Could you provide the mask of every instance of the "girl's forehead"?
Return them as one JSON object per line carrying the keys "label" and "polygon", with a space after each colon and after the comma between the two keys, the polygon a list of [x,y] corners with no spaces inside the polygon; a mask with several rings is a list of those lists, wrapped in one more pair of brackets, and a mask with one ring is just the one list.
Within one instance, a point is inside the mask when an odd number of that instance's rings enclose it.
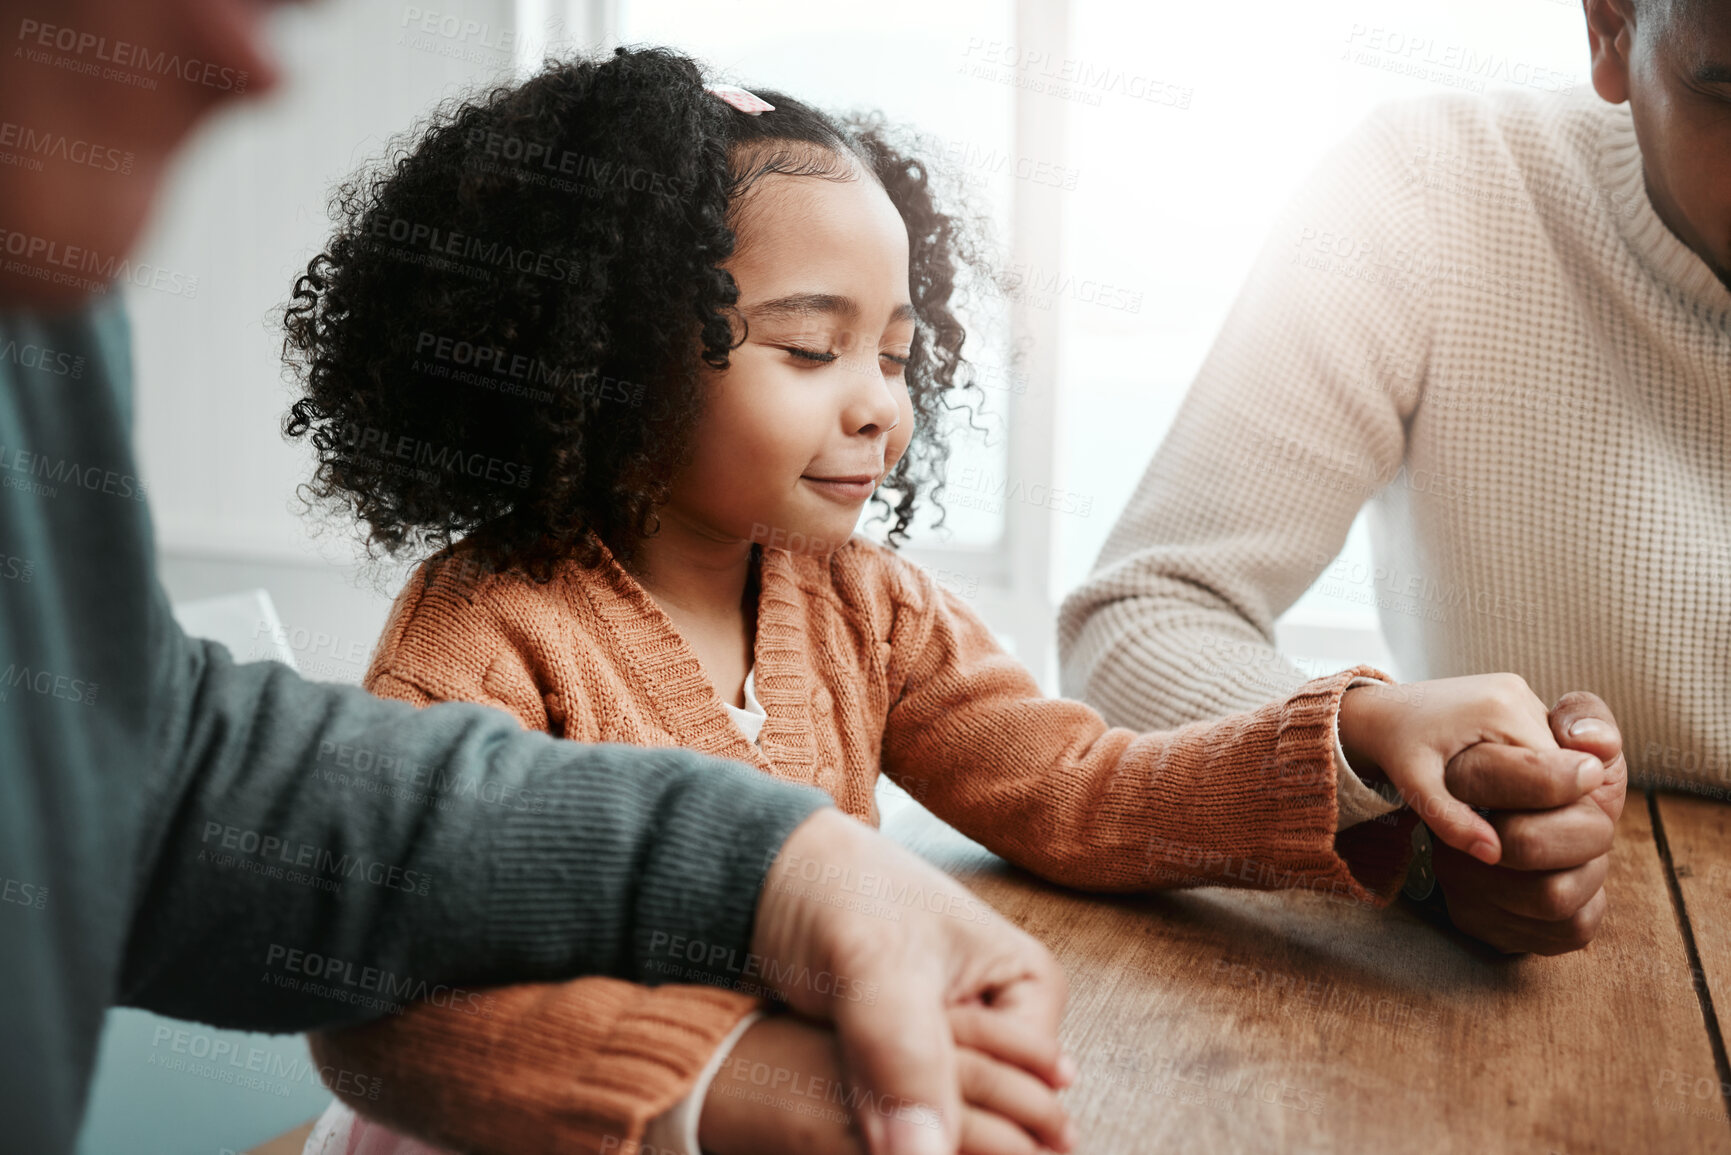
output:
{"label": "girl's forehead", "polygon": [[735,213],[736,253],[728,264],[737,272],[774,262],[875,263],[885,260],[899,261],[905,270],[907,255],[906,225],[885,190],[869,174],[859,171],[843,179],[777,174],[761,179],[745,194]]}
{"label": "girl's forehead", "polygon": [[728,164],[733,180],[744,182],[729,210],[736,215],[759,204],[785,198],[788,190],[802,184],[865,181],[876,184],[876,179],[862,158],[846,148],[832,148],[806,141],[778,139],[759,139],[732,146],[729,153]]}

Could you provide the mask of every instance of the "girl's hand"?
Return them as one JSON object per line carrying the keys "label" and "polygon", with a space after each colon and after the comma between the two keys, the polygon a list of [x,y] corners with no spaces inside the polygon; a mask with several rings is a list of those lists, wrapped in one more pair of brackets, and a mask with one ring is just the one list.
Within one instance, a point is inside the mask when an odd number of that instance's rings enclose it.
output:
{"label": "girl's hand", "polygon": [[1522,762],[1521,789],[1544,794],[1505,805],[1552,808],[1569,804],[1600,787],[1605,779],[1605,764],[1590,754],[1560,749],[1551,732],[1546,708],[1517,674],[1497,674],[1397,685],[1361,686],[1345,691],[1338,718],[1341,746],[1354,770],[1367,777],[1384,774],[1440,841],[1490,866],[1502,858],[1502,840],[1493,825],[1448,791],[1444,770],[1458,754],[1482,743],[1523,749],[1500,752],[1499,759],[1517,758]]}
{"label": "girl's hand", "polygon": [[[896,1104],[874,1104],[845,1084],[840,1052],[833,1029],[790,1015],[775,1015],[757,1022],[743,1035],[709,1087],[698,1126],[703,1151],[717,1155],[866,1155],[853,1115],[870,1109],[893,1113]],[[1074,1142],[1070,1123],[1052,1085],[1028,1072],[1023,1061],[1037,1068],[1048,1064],[1037,1043],[992,1034],[999,1021],[990,1016],[971,1016],[962,1010],[951,1015],[964,1108],[960,1135],[962,1155],[1033,1155],[1044,1150],[1069,1151]],[[1066,1084],[1074,1068],[1067,1059],[1054,1062]],[[996,1057],[979,1046],[991,1046],[1009,1059]],[[913,1110],[929,1116],[929,1108],[913,1104]]]}

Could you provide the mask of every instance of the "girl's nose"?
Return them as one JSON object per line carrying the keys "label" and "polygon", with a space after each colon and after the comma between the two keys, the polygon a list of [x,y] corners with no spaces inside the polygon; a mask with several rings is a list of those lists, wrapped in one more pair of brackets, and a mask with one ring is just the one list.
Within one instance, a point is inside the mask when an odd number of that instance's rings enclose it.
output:
{"label": "girl's nose", "polygon": [[849,405],[844,415],[844,424],[856,434],[870,436],[887,432],[900,422],[900,411],[896,391],[902,387],[899,379],[888,378],[880,372],[861,372],[859,384],[850,391]]}

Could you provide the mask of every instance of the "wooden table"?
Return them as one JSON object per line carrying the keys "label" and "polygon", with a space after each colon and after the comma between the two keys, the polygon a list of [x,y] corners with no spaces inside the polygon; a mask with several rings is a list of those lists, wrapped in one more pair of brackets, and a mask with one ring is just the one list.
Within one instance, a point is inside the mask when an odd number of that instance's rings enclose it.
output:
{"label": "wooden table", "polygon": [[1081,1153],[1418,1152],[1652,1153],[1731,1152],[1731,1073],[1715,1008],[1731,1007],[1731,807],[1704,799],[1634,793],[1621,819],[1608,879],[1610,911],[1589,949],[1559,958],[1502,957],[1453,932],[1436,929],[1401,904],[1382,912],[1320,896],[1204,889],[1123,899],[1083,896],[1051,886],[1004,863],[907,800],[884,805],[884,829],[959,879],[1053,950],[1071,981],[1064,1037],[1083,1074],[1065,1097],[1082,1133]]}

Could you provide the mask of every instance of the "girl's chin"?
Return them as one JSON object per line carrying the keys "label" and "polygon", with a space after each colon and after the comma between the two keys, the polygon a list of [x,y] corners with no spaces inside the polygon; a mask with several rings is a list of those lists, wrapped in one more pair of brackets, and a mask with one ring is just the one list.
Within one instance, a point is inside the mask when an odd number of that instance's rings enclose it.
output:
{"label": "girl's chin", "polygon": [[853,524],[842,526],[808,522],[777,524],[758,523],[753,525],[750,540],[767,549],[779,549],[795,554],[822,556],[834,552],[847,542],[853,533]]}

